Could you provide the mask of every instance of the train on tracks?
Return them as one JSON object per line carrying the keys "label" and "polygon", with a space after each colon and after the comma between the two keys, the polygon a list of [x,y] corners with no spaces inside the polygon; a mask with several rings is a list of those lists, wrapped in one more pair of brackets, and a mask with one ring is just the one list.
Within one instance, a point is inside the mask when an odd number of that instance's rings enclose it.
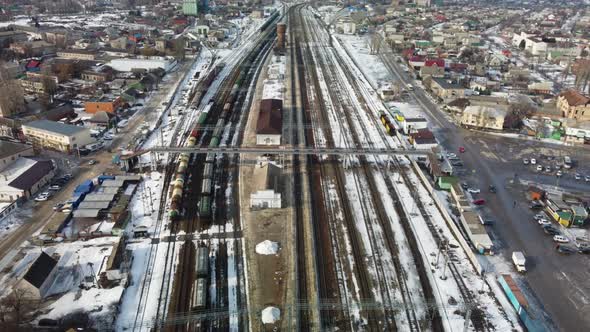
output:
{"label": "train on tracks", "polygon": [[209,275],[209,253],[208,248],[200,245],[197,249],[196,262],[196,279],[193,286],[192,307],[193,310],[200,310],[206,308],[207,302],[207,279]]}
{"label": "train on tracks", "polygon": [[[242,86],[247,78],[251,69],[256,64],[256,60],[265,47],[254,47],[248,55],[229,76],[231,87],[229,94],[219,103],[211,101],[201,112],[196,123],[190,132],[188,139],[187,147],[195,146],[204,142],[204,138],[207,134],[208,126],[216,123],[207,146],[212,147],[219,146],[225,126],[231,115]],[[185,179],[191,156],[186,153],[181,153],[178,158],[178,164],[172,186],[172,199],[169,211],[169,218],[171,222],[177,220],[181,213],[182,196],[185,189]],[[210,218],[212,213],[211,208],[213,193],[213,171],[215,159],[215,153],[208,153],[203,170],[203,178],[198,206],[199,218]],[[208,89],[223,68],[223,64],[216,66],[201,82],[197,87],[192,100],[192,105],[198,105]],[[266,39],[273,38],[276,32],[272,29],[280,18],[280,14],[277,10],[259,30],[267,35]]]}
{"label": "train on tracks", "polygon": [[391,136],[395,136],[397,132],[396,126],[394,124],[391,120],[389,115],[382,111],[381,113],[380,111],[380,119],[382,123],[386,130],[387,134]]}

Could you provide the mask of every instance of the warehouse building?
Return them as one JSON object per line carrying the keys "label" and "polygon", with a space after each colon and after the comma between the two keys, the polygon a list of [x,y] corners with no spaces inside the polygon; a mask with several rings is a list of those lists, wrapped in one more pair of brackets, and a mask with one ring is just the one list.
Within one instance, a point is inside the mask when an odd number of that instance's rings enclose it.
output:
{"label": "warehouse building", "polygon": [[253,188],[250,197],[250,207],[253,209],[282,208],[280,186],[281,168],[273,163],[266,161],[261,161],[254,167],[253,184]]}
{"label": "warehouse building", "polygon": [[68,153],[75,151],[77,149],[94,142],[94,140],[90,135],[90,130],[87,128],[46,120],[39,120],[23,124],[22,129],[25,136],[35,145]]}

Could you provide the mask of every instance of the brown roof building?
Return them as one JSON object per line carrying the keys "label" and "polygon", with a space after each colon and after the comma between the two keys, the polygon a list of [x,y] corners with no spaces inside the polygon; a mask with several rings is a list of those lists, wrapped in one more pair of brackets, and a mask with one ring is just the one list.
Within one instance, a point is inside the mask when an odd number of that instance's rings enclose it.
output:
{"label": "brown roof building", "polygon": [[281,145],[282,123],[282,101],[275,99],[268,99],[266,100],[262,100],[260,104],[260,110],[256,130],[256,137],[257,145]]}
{"label": "brown roof building", "polygon": [[564,117],[583,121],[590,120],[590,98],[582,94],[575,90],[570,89],[561,93],[558,97],[556,105],[559,110],[561,111]]}

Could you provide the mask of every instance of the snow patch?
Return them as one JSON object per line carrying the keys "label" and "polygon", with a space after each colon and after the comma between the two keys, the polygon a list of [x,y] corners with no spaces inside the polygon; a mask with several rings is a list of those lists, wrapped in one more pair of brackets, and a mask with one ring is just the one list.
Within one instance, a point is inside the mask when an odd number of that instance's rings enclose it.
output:
{"label": "snow patch", "polygon": [[270,306],[262,310],[262,314],[261,318],[263,323],[266,324],[273,324],[280,319],[280,311],[278,308]]}
{"label": "snow patch", "polygon": [[256,253],[263,255],[276,255],[278,252],[280,248],[278,243],[269,240],[265,240],[256,245]]}

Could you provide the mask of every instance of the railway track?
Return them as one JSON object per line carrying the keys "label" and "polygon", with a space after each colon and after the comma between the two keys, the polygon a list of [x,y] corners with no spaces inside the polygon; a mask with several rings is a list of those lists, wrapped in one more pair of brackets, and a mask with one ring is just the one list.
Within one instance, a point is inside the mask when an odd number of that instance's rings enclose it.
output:
{"label": "railway track", "polygon": [[[326,178],[333,179],[341,206],[344,215],[342,219],[346,224],[349,234],[349,239],[355,264],[354,272],[359,283],[360,303],[364,302],[373,303],[375,299],[373,292],[371,279],[363,252],[363,245],[358,233],[353,231],[356,229],[354,214],[351,209],[352,206],[347,193],[345,185],[346,182],[344,172],[338,164],[337,158],[331,158],[327,161],[319,162],[321,178],[326,180]],[[312,68],[318,64],[309,48],[327,46],[322,44],[322,40],[315,40],[309,37],[314,33],[313,29],[309,25],[300,9],[301,25],[303,33],[303,39],[306,43],[304,58],[307,65]],[[322,102],[314,105],[319,110],[310,117],[315,117],[316,123],[320,125],[320,131],[322,131],[326,146],[336,146],[329,128],[329,121],[326,117],[328,112]],[[380,324],[385,321],[392,322],[384,316],[384,312],[379,312],[373,308],[363,307],[362,309],[367,319],[366,323],[370,329],[381,329]],[[311,80],[314,87],[316,100],[322,101],[327,96],[323,96],[322,88],[319,79],[315,70],[310,70]],[[324,198],[329,201],[329,193],[324,189]],[[330,224],[338,221],[326,218]],[[349,328],[352,328],[353,323],[349,321]],[[319,63],[320,66],[325,69],[324,63]],[[332,241],[337,241],[337,237],[332,237]],[[334,98],[333,93],[329,98]],[[350,312],[348,318],[350,321]]]}
{"label": "railway track", "polygon": [[[213,201],[210,215],[200,215],[200,207],[193,202],[200,202],[202,185],[204,180],[202,169],[210,156],[214,162],[214,174],[211,185],[226,189],[228,184],[226,174],[231,169],[226,158],[213,156],[196,155],[189,159],[189,170],[187,182],[189,189],[184,193],[182,218],[171,225],[174,241],[170,242],[165,269],[166,276],[163,280],[160,299],[162,305],[168,304],[168,311],[160,310],[157,317],[165,315],[175,324],[168,324],[163,328],[168,331],[201,330],[227,330],[229,325],[228,314],[223,315],[219,314],[207,320],[176,319],[180,317],[187,317],[187,313],[193,312],[192,303],[193,285],[195,281],[195,246],[192,239],[201,231],[213,225],[217,226],[221,233],[225,234],[225,221],[227,216],[218,211],[225,211],[224,190],[213,190]],[[249,52],[256,60],[252,63],[245,60],[234,68],[222,83],[214,97],[214,102],[207,114],[204,125],[209,127],[229,124],[239,116],[237,112],[245,99],[248,89],[243,89],[244,85],[256,77],[257,69],[268,54],[270,40],[274,39],[274,32],[269,30],[259,39],[261,49],[254,48]],[[216,245],[217,250],[214,269],[212,273],[215,277],[214,284],[214,302],[210,297],[208,307],[218,312],[228,312],[227,265],[227,247],[223,236]],[[172,262],[175,255],[174,243],[179,231],[185,231],[185,238],[180,250],[178,264],[175,271],[175,277],[171,278],[174,270]],[[220,140],[204,130],[199,139],[200,145],[211,145],[215,138],[218,145]],[[235,132],[231,132],[227,137],[231,138]],[[241,75],[245,71],[247,75]]]}

